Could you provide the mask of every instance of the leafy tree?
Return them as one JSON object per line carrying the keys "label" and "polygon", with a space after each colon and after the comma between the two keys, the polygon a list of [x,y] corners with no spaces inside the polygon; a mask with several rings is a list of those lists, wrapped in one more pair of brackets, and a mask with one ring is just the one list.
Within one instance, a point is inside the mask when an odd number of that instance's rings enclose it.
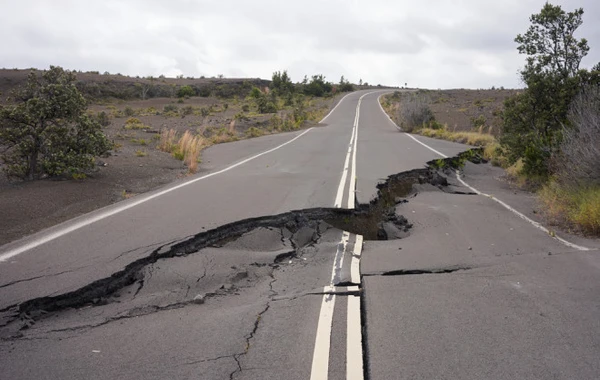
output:
{"label": "leafy tree", "polygon": [[30,180],[38,178],[43,175],[55,176],[69,173],[74,174],[93,167],[94,157],[106,153],[112,146],[102,132],[100,123],[86,114],[87,105],[85,99],[75,86],[75,73],[52,66],[40,76],[34,72],[30,73],[25,86],[14,93],[14,104],[0,107],[0,146],[3,150],[0,155],[7,176]]}
{"label": "leafy tree", "polygon": [[293,93],[295,89],[290,77],[289,76],[286,71],[280,72],[278,71],[273,73],[272,78],[271,89],[275,91],[278,95],[285,96]]}
{"label": "leafy tree", "polygon": [[347,80],[346,80],[344,76],[342,76],[339,83],[338,90],[341,92],[349,92],[354,91],[354,86]]}
{"label": "leafy tree", "polygon": [[[325,96],[331,93],[333,87],[330,83],[325,81],[325,77],[322,75],[313,75],[311,81],[304,85],[304,94],[319,97]],[[304,81],[307,81],[306,77]]]}
{"label": "leafy tree", "polygon": [[580,62],[587,54],[589,48],[585,39],[576,39],[573,34],[582,23],[583,8],[567,13],[557,6],[546,3],[539,14],[535,14],[530,17],[531,25],[524,35],[519,34],[515,39],[518,44],[519,53],[527,55],[527,64],[521,72],[521,78],[527,87],[524,92],[506,101],[503,117],[503,132],[501,142],[507,153],[509,162],[513,163],[523,158],[525,175],[547,177],[549,159],[560,143],[562,127],[567,123],[567,115],[570,104],[583,85],[594,78],[588,70],[580,70]]}

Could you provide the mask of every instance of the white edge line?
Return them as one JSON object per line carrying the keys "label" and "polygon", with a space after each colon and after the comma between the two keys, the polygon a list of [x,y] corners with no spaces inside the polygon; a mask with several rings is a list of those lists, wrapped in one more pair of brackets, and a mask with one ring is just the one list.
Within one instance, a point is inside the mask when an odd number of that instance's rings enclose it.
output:
{"label": "white edge line", "polygon": [[556,235],[552,236],[552,232],[538,222],[535,221],[526,216],[501,200],[491,195],[482,192],[471,186],[464,181],[460,176],[459,171],[456,171],[456,176],[459,181],[465,186],[472,190],[473,192],[491,199],[495,201],[521,218],[547,234],[551,237],[557,240],[567,246],[581,251],[589,251],[589,248],[572,243]]}
{"label": "white edge line", "polygon": [[22,246],[8,251],[0,256],[0,262],[4,262],[9,259],[22,253],[46,243],[81,228],[111,216],[136,206],[163,195],[194,183],[223,173],[242,165],[257,158],[277,150],[293,142],[311,131],[314,128],[310,128],[292,139],[278,146],[243,160],[237,163],[218,171],[186,182],[132,202],[99,214],[74,224],[28,243]]}
{"label": "white edge line", "polygon": [[343,97],[329,113],[319,122],[319,124],[324,122],[337,108],[346,98],[347,97],[355,93],[353,92],[351,92]]}
{"label": "white edge line", "polygon": [[360,296],[349,296],[347,299],[347,334],[346,357],[346,380],[363,380],[364,376],[362,344],[362,333],[360,305],[361,301]]}
{"label": "white edge line", "polygon": [[[519,217],[550,236],[556,240],[569,247],[582,251],[589,251],[589,248],[572,243],[552,233],[548,229],[538,222],[535,221],[518,211],[506,203],[495,197],[480,191],[466,183],[460,176],[458,169],[455,174],[457,178],[462,184],[478,194],[486,197],[498,203]],[[447,156],[420,141],[410,134],[404,133],[418,143],[442,157],[447,158]],[[381,105],[380,99],[383,94],[378,97],[378,103],[382,112],[386,115],[392,124],[401,131],[403,130],[390,118]]]}

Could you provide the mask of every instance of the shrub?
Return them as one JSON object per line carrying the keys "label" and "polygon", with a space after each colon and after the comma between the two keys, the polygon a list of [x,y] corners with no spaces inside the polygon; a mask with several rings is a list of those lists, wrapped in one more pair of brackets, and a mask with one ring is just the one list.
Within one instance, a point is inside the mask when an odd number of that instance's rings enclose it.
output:
{"label": "shrub", "polygon": [[45,175],[53,176],[76,173],[94,167],[94,157],[106,153],[111,147],[111,143],[102,132],[102,127],[95,118],[91,118],[86,114],[87,102],[75,85],[75,73],[51,66],[49,70],[43,72],[40,77],[36,72],[31,72],[24,87],[14,93],[14,99],[18,100],[17,104],[0,107],[0,144],[3,148],[0,159],[4,165],[3,169],[9,177],[15,177],[32,180]]}
{"label": "shrub", "polygon": [[149,127],[142,123],[140,119],[133,117],[127,119],[124,128],[129,130],[134,129],[146,129]]}
{"label": "shrub", "polygon": [[176,105],[172,104],[167,104],[169,105],[164,106],[163,111],[163,113],[167,113],[172,112],[178,113],[179,109]]}
{"label": "shrub", "polygon": [[101,111],[96,114],[96,119],[100,125],[104,127],[109,126],[111,122],[110,119],[109,115],[104,111]]}
{"label": "shrub", "polygon": [[129,106],[126,106],[123,111],[123,113],[126,117],[130,117],[135,115],[135,113],[134,109]]}
{"label": "shrub", "polygon": [[411,132],[429,123],[435,119],[429,105],[429,98],[424,95],[418,94],[407,94],[400,103],[399,113],[400,112],[399,118],[401,121],[401,126],[405,132]]}
{"label": "shrub", "polygon": [[192,106],[190,105],[187,106],[182,108],[181,112],[183,116],[188,115],[194,114],[193,113],[194,111]]}
{"label": "shrub", "polygon": [[255,127],[251,127],[246,131],[246,135],[250,137],[259,137],[263,135],[265,133],[260,129]]}
{"label": "shrub", "polygon": [[249,94],[249,98],[250,97],[254,99],[257,99],[261,97],[262,95],[262,93],[260,89],[256,87],[253,87]]}
{"label": "shrub", "polygon": [[600,185],[600,86],[586,86],[576,98],[570,108],[569,115],[570,127],[563,128],[563,140],[560,146],[560,151],[554,154],[552,162],[559,180],[565,185],[576,185],[580,186],[595,185]]}

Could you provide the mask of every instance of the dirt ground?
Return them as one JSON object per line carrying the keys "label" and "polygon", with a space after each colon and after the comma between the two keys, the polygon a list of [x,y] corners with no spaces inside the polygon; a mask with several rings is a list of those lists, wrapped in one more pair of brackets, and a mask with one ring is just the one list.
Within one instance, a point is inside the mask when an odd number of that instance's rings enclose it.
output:
{"label": "dirt ground", "polygon": [[470,131],[479,130],[478,121],[483,122],[484,126],[482,132],[490,133],[497,136],[501,129],[501,114],[504,102],[507,98],[518,93],[519,90],[506,90],[502,89],[478,90],[453,89],[451,90],[420,90],[420,92],[426,95],[430,101],[430,107],[434,114],[436,120],[442,124],[446,124],[451,131]]}
{"label": "dirt ground", "polygon": [[[110,124],[104,127],[104,132],[116,145],[110,156],[97,158],[97,168],[83,180],[63,180],[47,179],[29,182],[10,181],[0,173],[0,245],[7,243],[67,220],[121,200],[154,189],[190,174],[182,162],[157,149],[160,129],[176,129],[180,134],[187,130],[205,137],[210,145],[277,132],[272,126],[273,113],[261,115],[251,112],[244,112],[243,107],[249,105],[247,100],[193,97],[188,99],[163,98],[129,101],[116,100],[91,105],[89,111],[95,114],[103,111],[109,116]],[[310,100],[308,110],[314,120],[325,114],[339,97]],[[139,118],[144,128],[129,128],[126,122],[131,117]],[[305,122],[303,128],[316,124],[313,120]],[[291,111],[279,111],[277,116],[282,117]],[[173,108],[172,112],[165,112],[165,106]]]}

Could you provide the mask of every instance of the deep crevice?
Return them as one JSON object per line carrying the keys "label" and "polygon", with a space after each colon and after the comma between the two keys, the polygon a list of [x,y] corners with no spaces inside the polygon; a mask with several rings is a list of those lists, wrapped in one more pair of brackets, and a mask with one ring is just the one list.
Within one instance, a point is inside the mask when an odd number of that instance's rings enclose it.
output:
{"label": "deep crevice", "polygon": [[[459,165],[470,155],[466,153],[456,158],[432,161],[427,168],[413,170],[390,176],[385,182],[377,185],[377,196],[367,205],[357,205],[357,209],[352,210],[335,208],[317,208],[293,211],[281,214],[247,219],[223,225],[214,229],[202,232],[175,243],[167,243],[156,248],[147,256],[132,262],[119,271],[110,276],[93,282],[77,290],[55,296],[42,297],[7,307],[1,311],[17,310],[20,315],[35,319],[44,314],[89,305],[100,305],[108,303],[112,294],[139,281],[138,294],[144,285],[144,269],[160,260],[192,254],[208,247],[220,247],[257,228],[284,228],[294,233],[303,227],[310,226],[317,231],[316,236],[321,237],[320,224],[324,222],[338,229],[365,236],[365,240],[381,240],[405,237],[412,226],[404,217],[395,213],[396,204],[405,202],[405,198],[414,193],[413,185],[427,183],[442,189],[448,185],[446,178],[439,171]],[[277,256],[274,261],[281,261],[297,256],[297,246],[294,251],[286,252]],[[381,275],[425,274],[430,272],[391,271]],[[18,319],[18,315],[13,318]]]}

